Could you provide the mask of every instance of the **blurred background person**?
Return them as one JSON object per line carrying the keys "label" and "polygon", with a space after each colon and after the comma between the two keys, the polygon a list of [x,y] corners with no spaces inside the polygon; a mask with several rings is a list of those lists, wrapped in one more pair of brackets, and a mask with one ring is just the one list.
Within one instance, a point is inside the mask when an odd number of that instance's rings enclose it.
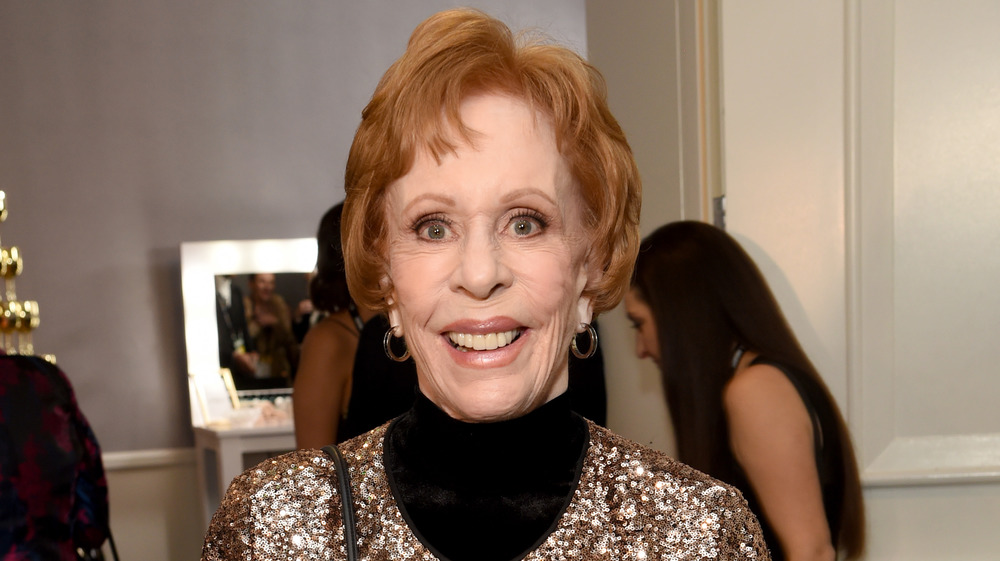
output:
{"label": "blurred background person", "polygon": [[100,548],[109,535],[108,491],[98,442],[86,418],[79,409],[70,382],[60,368],[38,357],[18,355],[11,356],[0,354],[0,559],[15,561],[76,561],[78,547],[83,553],[78,559],[102,559]]}
{"label": "blurred background person", "polygon": [[296,307],[292,323],[292,330],[296,341],[300,346],[309,329],[328,315],[328,313],[316,309],[311,299],[308,295],[310,286],[316,273],[312,272],[304,275],[307,297],[300,300]]}
{"label": "blurred background person", "polygon": [[625,299],[627,314],[637,331],[637,355],[652,359],[660,369],[676,435],[680,460],[740,489],[758,514],[774,559],[831,561],[840,555],[853,560],[861,555],[865,541],[865,518],[856,461],[847,428],[833,398],[788,325],[762,274],[738,243],[724,231],[702,222],[685,221],[664,225],[642,241],[631,288]]}
{"label": "blurred background person", "polygon": [[244,305],[244,297],[242,291],[232,281],[232,277],[228,275],[215,276],[216,292],[216,315],[218,331],[220,358],[220,368],[228,368],[236,379],[254,378],[257,368],[258,356],[254,349],[254,340],[250,337]]}
{"label": "blurred background person", "polygon": [[[317,233],[317,268],[308,288],[312,308],[327,315],[307,331],[302,344],[299,367],[295,379],[293,395],[296,442],[299,448],[319,448],[337,441],[336,437],[348,410],[348,403],[351,398],[356,355],[372,369],[378,366],[392,368],[399,363],[391,362],[384,355],[380,344],[375,353],[359,353],[358,343],[366,322],[376,316],[375,312],[357,306],[351,298],[345,277],[340,228],[343,203],[329,209],[321,219]],[[402,392],[406,404],[400,412],[413,403],[413,389],[411,385]],[[388,388],[381,388],[380,394],[396,395]],[[395,368],[409,369],[401,365]]]}
{"label": "blurred background person", "polygon": [[276,281],[274,273],[253,273],[248,276],[249,295],[244,298],[244,306],[249,335],[259,356],[255,377],[262,387],[290,386],[298,356],[298,347],[292,331],[290,310],[283,297],[275,292]]}

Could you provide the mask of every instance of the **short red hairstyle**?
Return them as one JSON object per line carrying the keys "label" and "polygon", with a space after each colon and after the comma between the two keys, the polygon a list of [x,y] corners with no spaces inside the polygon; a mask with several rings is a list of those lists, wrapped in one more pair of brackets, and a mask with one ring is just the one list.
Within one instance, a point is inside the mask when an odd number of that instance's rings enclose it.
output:
{"label": "short red hairstyle", "polygon": [[590,297],[596,314],[617,306],[627,288],[638,249],[641,182],[632,153],[623,132],[607,107],[605,80],[596,69],[571,50],[528,35],[515,36],[503,22],[472,9],[453,9],[432,15],[414,30],[404,54],[385,72],[363,114],[347,160],[342,234],[346,272],[351,295],[363,306],[385,311],[392,286],[383,282],[388,272],[386,188],[409,171],[419,150],[426,149],[437,158],[454,148],[450,131],[458,130],[467,142],[473,136],[460,120],[460,103],[471,94],[499,93],[518,97],[549,118],[555,130],[557,144],[581,190],[592,259],[604,272],[597,282],[587,286],[583,295]]}

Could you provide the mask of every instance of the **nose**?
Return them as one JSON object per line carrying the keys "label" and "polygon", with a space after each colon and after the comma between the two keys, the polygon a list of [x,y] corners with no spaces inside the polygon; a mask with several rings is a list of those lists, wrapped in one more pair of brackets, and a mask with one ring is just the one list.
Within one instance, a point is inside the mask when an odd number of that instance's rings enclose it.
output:
{"label": "nose", "polygon": [[636,333],[636,354],[639,359],[643,359],[650,356],[644,344],[641,334]]}
{"label": "nose", "polygon": [[513,280],[513,273],[506,264],[503,247],[490,235],[484,232],[470,235],[463,240],[460,259],[452,278],[453,289],[466,293],[476,299],[485,300],[504,288],[509,287]]}

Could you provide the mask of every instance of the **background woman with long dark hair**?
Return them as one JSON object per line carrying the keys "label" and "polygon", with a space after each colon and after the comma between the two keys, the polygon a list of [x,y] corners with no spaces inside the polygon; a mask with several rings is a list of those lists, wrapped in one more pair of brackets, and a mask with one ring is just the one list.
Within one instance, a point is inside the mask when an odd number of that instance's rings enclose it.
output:
{"label": "background woman with long dark hair", "polygon": [[741,489],[759,516],[774,559],[812,559],[857,558],[865,547],[864,512],[859,479],[850,437],[836,403],[791,330],[760,271],[738,243],[724,231],[702,222],[684,221],[662,226],[641,243],[631,289],[625,299],[628,316],[637,330],[637,355],[652,358],[660,368],[675,430],[680,460]]}
{"label": "background woman with long dark hair", "polygon": [[316,273],[310,282],[309,293],[315,309],[328,315],[309,329],[303,342],[300,362],[294,385],[294,413],[297,446],[301,448],[317,448],[335,442],[338,429],[347,411],[352,389],[352,373],[359,341],[364,325],[376,313],[354,303],[347,288],[340,231],[343,203],[339,203],[326,212],[320,223],[317,234],[318,252]]}

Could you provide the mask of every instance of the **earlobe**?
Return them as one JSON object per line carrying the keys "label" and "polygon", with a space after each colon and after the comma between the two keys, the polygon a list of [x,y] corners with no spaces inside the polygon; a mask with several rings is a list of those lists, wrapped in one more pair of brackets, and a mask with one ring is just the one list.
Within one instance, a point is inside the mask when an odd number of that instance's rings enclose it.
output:
{"label": "earlobe", "polygon": [[[404,335],[400,316],[395,301],[394,291],[390,291],[390,295],[386,297],[386,312],[394,337],[403,337]],[[391,283],[387,275],[380,278],[380,286],[384,289],[391,287]]]}
{"label": "earlobe", "polygon": [[[582,286],[581,290],[585,294],[598,285],[603,277],[603,270],[594,265],[594,257],[592,252],[588,251],[584,264],[580,271],[580,283]],[[581,295],[578,301],[578,317],[579,321],[575,332],[580,333],[586,331],[586,326],[590,324],[593,320],[593,306],[592,297]]]}
{"label": "earlobe", "polygon": [[400,338],[405,336],[398,310],[394,306],[388,310],[388,316],[392,331],[395,337]]}
{"label": "earlobe", "polygon": [[387,306],[387,315],[392,332],[395,337],[400,338],[404,336],[403,328],[401,322],[401,318],[398,309],[395,304],[394,299],[395,298],[389,297],[386,302]]}
{"label": "earlobe", "polygon": [[586,331],[586,326],[592,322],[593,316],[593,306],[591,298],[586,296],[581,296],[578,301],[578,316],[579,322],[576,328],[576,332],[579,333]]}

